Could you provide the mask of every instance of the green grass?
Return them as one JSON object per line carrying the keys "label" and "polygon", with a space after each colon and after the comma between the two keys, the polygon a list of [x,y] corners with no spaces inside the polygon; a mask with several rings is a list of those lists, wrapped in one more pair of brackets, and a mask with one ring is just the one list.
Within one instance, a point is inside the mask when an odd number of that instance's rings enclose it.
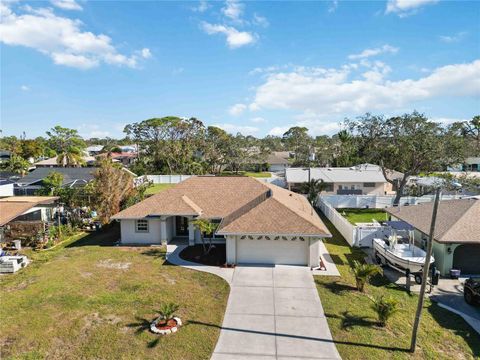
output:
{"label": "green grass", "polygon": [[387,219],[386,214],[383,210],[375,209],[366,209],[344,208],[335,209],[342,215],[352,224],[359,223],[372,222],[372,218],[379,222],[386,221]]}
{"label": "green grass", "polygon": [[390,296],[400,301],[402,311],[392,317],[386,328],[377,327],[376,315],[370,308],[371,301],[364,295],[355,290],[355,281],[350,267],[354,260],[362,261],[365,255],[361,249],[349,247],[341,235],[326,218],[322,217],[334,237],[325,239],[326,246],[341,273],[341,277],[316,276],[315,281],[335,343],[343,359],[471,359],[480,357],[480,336],[460,317],[438,306],[427,298],[424,305],[417,345],[417,351],[413,354],[409,353],[411,331],[418,299],[418,295],[408,295],[405,290],[390,282],[381,275],[374,276],[366,287],[366,294],[376,297],[381,295]]}
{"label": "green grass", "polygon": [[152,195],[167,189],[172,187],[176,184],[153,184],[153,185],[147,188],[145,192],[146,195]]}
{"label": "green grass", "polygon": [[220,176],[245,176],[261,178],[268,178],[272,176],[273,175],[269,172],[256,172],[240,171],[237,173],[229,171],[225,171],[221,173]]}
{"label": "green grass", "polygon": [[[133,248],[112,246],[114,240],[118,239],[118,226],[100,233],[90,234],[82,233],[68,240],[55,249],[41,252],[26,251],[33,261],[29,266],[16,274],[0,277],[0,359],[42,359],[47,358],[70,359],[205,359],[210,358],[217,340],[226,305],[229,290],[226,282],[216,276],[170,265],[164,261],[165,249],[140,247]],[[176,334],[163,337],[148,332],[149,322],[157,316],[160,303],[173,302],[181,305],[177,314],[185,323]],[[123,270],[116,267],[127,266]]]}

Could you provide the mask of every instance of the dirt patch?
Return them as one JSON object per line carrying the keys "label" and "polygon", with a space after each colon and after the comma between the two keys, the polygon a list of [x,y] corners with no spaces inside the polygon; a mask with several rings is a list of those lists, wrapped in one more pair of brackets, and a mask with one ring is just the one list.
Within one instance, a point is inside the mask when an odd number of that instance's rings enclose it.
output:
{"label": "dirt patch", "polygon": [[226,262],[226,246],[223,244],[215,244],[208,255],[203,254],[203,245],[198,245],[190,246],[184,249],[179,255],[182,259],[189,261],[200,263],[205,265],[216,266],[223,266]]}
{"label": "dirt patch", "polygon": [[106,260],[102,260],[97,263],[97,267],[101,267],[105,268],[123,270],[128,270],[131,264],[130,262],[113,262],[112,259],[108,259]]}
{"label": "dirt patch", "polygon": [[161,275],[165,280],[165,281],[171,285],[173,285],[177,282],[167,274],[163,273],[161,273]]}
{"label": "dirt patch", "polygon": [[90,272],[80,272],[80,276],[83,278],[88,278],[92,276],[94,274]]}
{"label": "dirt patch", "polygon": [[117,324],[121,322],[121,318],[117,316],[112,314],[108,315],[100,315],[99,313],[95,312],[84,317],[85,324],[82,329],[82,333],[86,332],[87,331],[93,327],[97,326],[101,324]]}

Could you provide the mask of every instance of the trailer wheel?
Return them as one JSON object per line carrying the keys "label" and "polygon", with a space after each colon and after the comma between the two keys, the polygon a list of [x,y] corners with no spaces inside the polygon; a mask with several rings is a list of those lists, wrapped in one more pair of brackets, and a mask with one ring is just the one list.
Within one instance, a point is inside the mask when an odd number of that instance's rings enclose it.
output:
{"label": "trailer wheel", "polygon": [[416,283],[420,285],[422,282],[422,276],[419,274],[415,274],[414,278]]}
{"label": "trailer wheel", "polygon": [[383,265],[381,257],[377,254],[379,253],[375,253],[375,260],[377,264]]}

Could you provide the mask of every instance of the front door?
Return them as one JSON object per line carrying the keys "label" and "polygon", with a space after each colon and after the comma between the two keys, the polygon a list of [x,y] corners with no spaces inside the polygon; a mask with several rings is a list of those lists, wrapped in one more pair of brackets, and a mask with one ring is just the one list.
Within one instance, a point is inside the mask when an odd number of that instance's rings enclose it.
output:
{"label": "front door", "polygon": [[188,231],[189,233],[188,226],[188,218],[179,216],[177,216],[176,219],[176,236],[188,236]]}

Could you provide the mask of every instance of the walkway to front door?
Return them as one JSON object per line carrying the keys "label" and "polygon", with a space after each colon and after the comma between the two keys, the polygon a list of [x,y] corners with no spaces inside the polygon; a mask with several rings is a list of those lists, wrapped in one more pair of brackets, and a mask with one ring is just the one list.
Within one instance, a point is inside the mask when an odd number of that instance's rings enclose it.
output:
{"label": "walkway to front door", "polygon": [[341,359],[332,338],[310,270],[306,267],[288,266],[276,266],[237,266],[234,272],[228,304],[219,339],[214,352],[212,359],[216,360],[237,359],[261,359],[265,360],[276,359]]}

